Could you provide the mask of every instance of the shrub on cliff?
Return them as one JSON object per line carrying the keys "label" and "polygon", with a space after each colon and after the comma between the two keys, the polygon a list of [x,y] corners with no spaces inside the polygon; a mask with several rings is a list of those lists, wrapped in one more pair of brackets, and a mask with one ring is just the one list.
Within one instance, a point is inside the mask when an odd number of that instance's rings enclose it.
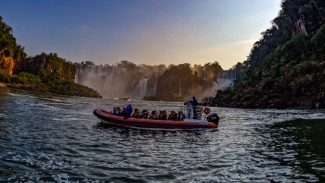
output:
{"label": "shrub on cliff", "polygon": [[3,82],[8,83],[10,79],[10,76],[8,70],[5,70],[0,68],[0,82]]}
{"label": "shrub on cliff", "polygon": [[6,24],[3,20],[1,16],[0,17],[0,69],[7,70],[9,74],[11,74],[13,69],[14,62],[20,61],[26,58],[26,54],[24,51],[24,48],[17,44],[15,39],[12,33],[12,28]]}
{"label": "shrub on cliff", "polygon": [[16,68],[15,71],[17,73],[22,72],[26,72],[31,73],[35,75],[37,75],[43,80],[51,79],[55,74],[57,78],[57,79],[62,80],[74,81],[75,73],[75,65],[71,62],[59,57],[57,54],[53,53],[47,54],[43,53],[39,55],[37,55],[34,57],[30,57],[18,63]]}
{"label": "shrub on cliff", "polygon": [[86,86],[80,85],[70,81],[65,81],[55,80],[48,83],[47,84],[48,88],[49,86],[49,91],[55,93],[67,95],[80,96],[90,97],[94,97],[98,98],[102,96],[96,91]]}

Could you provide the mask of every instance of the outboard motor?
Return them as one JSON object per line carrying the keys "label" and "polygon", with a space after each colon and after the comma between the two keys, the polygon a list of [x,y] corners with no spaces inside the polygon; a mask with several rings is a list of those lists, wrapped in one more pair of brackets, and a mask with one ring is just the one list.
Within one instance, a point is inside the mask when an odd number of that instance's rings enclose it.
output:
{"label": "outboard motor", "polygon": [[219,117],[216,113],[212,113],[208,115],[207,120],[209,122],[210,122],[214,123],[218,125],[220,117],[219,119]]}

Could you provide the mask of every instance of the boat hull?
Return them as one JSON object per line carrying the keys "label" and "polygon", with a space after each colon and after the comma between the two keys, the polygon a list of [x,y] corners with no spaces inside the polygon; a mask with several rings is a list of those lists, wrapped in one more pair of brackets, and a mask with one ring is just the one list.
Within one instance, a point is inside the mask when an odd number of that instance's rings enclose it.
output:
{"label": "boat hull", "polygon": [[102,109],[95,109],[93,112],[95,116],[96,116],[107,123],[108,124],[114,126],[130,128],[141,128],[162,129],[187,129],[208,128],[217,128],[218,126],[217,124],[210,122],[205,121],[203,122],[200,120],[181,121],[163,120],[140,119],[138,118],[126,118],[119,116],[117,116],[113,115],[106,111]]}

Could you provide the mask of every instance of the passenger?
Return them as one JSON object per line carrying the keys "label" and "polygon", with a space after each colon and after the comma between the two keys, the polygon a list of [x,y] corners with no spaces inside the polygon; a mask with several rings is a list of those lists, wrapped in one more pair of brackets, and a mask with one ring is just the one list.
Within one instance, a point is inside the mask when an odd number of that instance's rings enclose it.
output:
{"label": "passenger", "polygon": [[158,115],[157,111],[154,110],[151,112],[150,119],[156,119],[154,120],[159,119],[159,115]]}
{"label": "passenger", "polygon": [[127,118],[130,118],[132,113],[133,109],[131,104],[128,104],[125,110],[125,116],[123,117]]}
{"label": "passenger", "polygon": [[190,119],[192,118],[192,109],[191,102],[186,102],[186,110],[187,118]]}
{"label": "passenger", "polygon": [[197,109],[196,113],[197,111],[197,119],[201,119],[202,115],[203,107],[202,106],[198,106]]}
{"label": "passenger", "polygon": [[149,117],[149,111],[147,110],[145,110],[144,117],[144,119],[148,119]]}
{"label": "passenger", "polygon": [[155,119],[158,120],[159,120],[159,114],[156,110]]}
{"label": "passenger", "polygon": [[185,119],[185,114],[181,111],[179,111],[177,116],[177,120],[180,120],[181,121]]}
{"label": "passenger", "polygon": [[121,114],[121,108],[119,107],[117,107],[117,116],[120,116]]}
{"label": "passenger", "polygon": [[162,110],[164,111],[160,111],[159,115],[159,119],[162,120],[166,120],[167,118],[167,114],[166,110]]}
{"label": "passenger", "polygon": [[120,108],[118,107],[114,107],[113,110],[113,115],[118,116],[120,115]]}
{"label": "passenger", "polygon": [[145,110],[142,110],[139,116],[139,118],[143,119],[144,117]]}
{"label": "passenger", "polygon": [[132,118],[139,118],[140,114],[139,108],[138,110],[136,107],[132,115]]}
{"label": "passenger", "polygon": [[125,109],[124,107],[120,114],[120,116],[125,117],[126,112],[125,114]]}
{"label": "passenger", "polygon": [[113,113],[113,115],[117,115],[117,112],[116,107],[113,107],[112,115]]}
{"label": "passenger", "polygon": [[149,119],[148,118],[149,113],[148,110],[144,110],[146,109],[142,110],[141,114],[140,114],[139,118],[145,119]]}
{"label": "passenger", "polygon": [[193,110],[193,119],[197,119],[198,118],[197,115],[197,111],[196,106],[197,108],[198,103],[195,97],[193,96],[191,103]]}
{"label": "passenger", "polygon": [[177,113],[175,111],[171,111],[171,112],[168,117],[169,120],[177,120]]}

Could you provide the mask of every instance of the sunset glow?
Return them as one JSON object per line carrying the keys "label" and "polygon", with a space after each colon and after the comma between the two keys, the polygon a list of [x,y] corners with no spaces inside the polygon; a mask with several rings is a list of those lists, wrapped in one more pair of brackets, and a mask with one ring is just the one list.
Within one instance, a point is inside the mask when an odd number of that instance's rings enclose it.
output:
{"label": "sunset glow", "polygon": [[29,1],[3,0],[0,8],[0,12],[7,22],[15,28],[13,33],[20,44],[25,46],[28,54],[33,55],[43,52],[54,52],[67,59],[79,62],[86,60],[90,60],[97,64],[112,64],[122,60],[128,60],[138,64],[174,64],[181,63],[202,64],[209,62],[218,61],[224,69],[232,67],[235,63],[244,61],[248,55],[254,42],[260,38],[260,33],[270,26],[271,20],[279,13],[281,0],[238,0],[234,1],[224,0],[209,0],[205,1],[183,0],[172,1],[150,0],[107,1],[101,0],[96,1],[84,0],[53,0],[49,1],[33,0]]}

